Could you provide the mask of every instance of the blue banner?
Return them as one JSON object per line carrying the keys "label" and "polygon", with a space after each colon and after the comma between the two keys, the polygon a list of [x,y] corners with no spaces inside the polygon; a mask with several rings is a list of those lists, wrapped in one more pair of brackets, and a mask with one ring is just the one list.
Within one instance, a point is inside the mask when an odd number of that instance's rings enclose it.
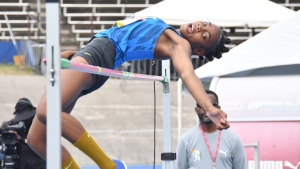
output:
{"label": "blue banner", "polygon": [[[0,42],[0,63],[11,64],[15,63],[13,61],[13,57],[14,55],[18,55],[17,50],[16,51],[15,47],[12,42]],[[19,50],[20,48],[20,42],[16,42],[18,47]]]}

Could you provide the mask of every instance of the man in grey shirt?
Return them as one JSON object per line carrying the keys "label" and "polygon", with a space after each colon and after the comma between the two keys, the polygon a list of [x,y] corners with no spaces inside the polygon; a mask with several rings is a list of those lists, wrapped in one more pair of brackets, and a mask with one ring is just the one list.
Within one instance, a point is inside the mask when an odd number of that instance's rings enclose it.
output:
{"label": "man in grey shirt", "polygon": [[[243,145],[238,135],[229,129],[221,131],[218,130],[216,125],[208,118],[204,110],[203,110],[198,103],[195,110],[199,118],[200,123],[192,128],[182,135],[177,146],[177,154],[176,165],[177,169],[247,169],[247,161],[246,156]],[[217,94],[211,91],[206,90],[207,95],[210,99],[212,103],[215,107],[220,108],[218,102],[218,98]]]}

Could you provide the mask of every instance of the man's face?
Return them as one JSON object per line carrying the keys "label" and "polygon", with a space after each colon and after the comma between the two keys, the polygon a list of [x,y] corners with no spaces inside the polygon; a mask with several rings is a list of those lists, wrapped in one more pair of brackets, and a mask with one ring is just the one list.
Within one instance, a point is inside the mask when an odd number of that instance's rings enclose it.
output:
{"label": "man's face", "polygon": [[[203,123],[208,124],[213,123],[208,116],[207,116],[205,111],[200,107],[196,107],[195,110],[198,116],[201,123]],[[220,108],[220,107],[215,96],[212,94],[207,94],[207,95],[214,107],[219,108]]]}

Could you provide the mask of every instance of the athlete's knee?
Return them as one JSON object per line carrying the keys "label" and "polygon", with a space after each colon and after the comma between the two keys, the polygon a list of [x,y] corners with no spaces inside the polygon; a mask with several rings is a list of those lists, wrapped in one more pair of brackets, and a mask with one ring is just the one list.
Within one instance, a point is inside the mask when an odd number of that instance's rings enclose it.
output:
{"label": "athlete's knee", "polygon": [[27,142],[28,146],[32,149],[35,147],[33,146],[37,144],[34,143],[36,142],[35,137],[30,134],[28,134],[27,138]]}
{"label": "athlete's knee", "polygon": [[27,144],[30,148],[32,150],[39,155],[41,154],[39,154],[42,150],[43,152],[46,148],[46,145],[43,141],[39,140],[37,140],[37,139],[33,137],[29,137],[28,139],[27,137]]}
{"label": "athlete's knee", "polygon": [[39,137],[36,137],[32,131],[30,131],[27,137],[27,143],[30,148],[35,151],[36,150],[42,148],[45,143],[43,143],[43,140],[39,140]]}
{"label": "athlete's knee", "polygon": [[36,108],[36,116],[41,123],[46,124],[47,118],[47,109],[46,102],[47,101],[44,100],[40,101],[40,102]]}

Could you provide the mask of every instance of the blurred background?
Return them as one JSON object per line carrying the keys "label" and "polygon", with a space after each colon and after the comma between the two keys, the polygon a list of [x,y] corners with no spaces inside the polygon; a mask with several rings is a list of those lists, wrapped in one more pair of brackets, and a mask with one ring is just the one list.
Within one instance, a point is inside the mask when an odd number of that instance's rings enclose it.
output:
{"label": "blurred background", "polygon": [[[114,21],[143,16],[157,16],[176,28],[182,24],[200,20],[209,21],[216,24],[226,31],[232,42],[228,47],[232,50],[223,55],[222,59],[213,61],[201,60],[195,55],[191,59],[197,75],[202,81],[206,89],[214,90],[219,96],[220,105],[227,114],[233,130],[239,134],[245,146],[249,165],[249,169],[295,169],[300,168],[300,57],[299,49],[300,43],[300,0],[61,0],[60,37],[61,51],[70,50],[78,50],[85,45],[94,34],[111,27]],[[156,127],[156,164],[161,167],[160,155],[163,151],[162,108],[162,87],[160,83],[156,83],[157,113],[154,117],[154,108],[153,82],[133,81],[111,78],[103,88],[80,99],[77,104],[72,114],[77,117],[96,139],[99,144],[111,157],[123,160],[132,167],[144,168],[151,167],[154,161],[154,118],[158,120]],[[46,57],[46,18],[45,14],[46,6],[45,0],[0,0],[0,123],[13,118],[14,106],[19,98],[26,97],[36,106],[46,86],[46,72],[42,59]],[[172,132],[172,146],[175,153],[179,136],[196,124],[197,117],[194,112],[195,102],[181,81],[171,63],[171,90]],[[118,70],[144,74],[161,75],[161,62],[157,61],[154,66],[151,60],[127,62],[120,66]],[[88,168],[92,168],[96,165],[83,154],[64,140],[62,140],[81,166]]]}

